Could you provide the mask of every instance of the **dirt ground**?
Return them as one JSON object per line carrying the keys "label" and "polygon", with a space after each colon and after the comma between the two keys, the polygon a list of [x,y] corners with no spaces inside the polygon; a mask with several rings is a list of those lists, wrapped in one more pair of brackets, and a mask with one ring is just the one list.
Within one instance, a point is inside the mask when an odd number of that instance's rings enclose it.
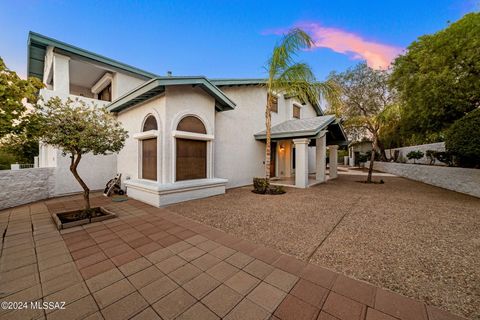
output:
{"label": "dirt ground", "polygon": [[338,179],[305,190],[288,188],[286,194],[273,196],[258,195],[251,192],[251,187],[231,189],[224,195],[173,205],[168,208],[183,215],[305,260],[309,260],[348,275],[426,302],[473,319],[480,319],[480,199],[401,178],[384,176],[380,177],[386,183],[368,185],[356,182],[364,179],[360,172],[341,173]]}

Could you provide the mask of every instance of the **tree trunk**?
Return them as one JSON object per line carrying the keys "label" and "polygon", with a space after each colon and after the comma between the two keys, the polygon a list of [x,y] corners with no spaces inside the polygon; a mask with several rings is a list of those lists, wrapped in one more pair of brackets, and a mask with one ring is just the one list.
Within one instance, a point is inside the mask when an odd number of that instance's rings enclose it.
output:
{"label": "tree trunk", "polygon": [[268,185],[270,181],[270,171],[271,149],[271,106],[271,95],[268,96],[267,104],[265,112],[266,137],[265,158],[265,178]]}
{"label": "tree trunk", "polygon": [[88,187],[79,175],[77,171],[77,168],[79,163],[81,159],[81,153],[77,153],[77,157],[75,159],[75,155],[73,152],[71,156],[71,161],[70,170],[83,189],[84,190],[83,197],[84,197],[85,211],[89,211],[90,210],[89,189]]}
{"label": "tree trunk", "polygon": [[386,153],[384,144],[383,143],[381,140],[378,140],[377,144],[379,149],[380,155],[380,160],[383,161],[387,161]]}
{"label": "tree trunk", "polygon": [[374,136],[372,143],[372,149],[370,161],[368,173],[367,180],[366,182],[368,183],[372,183],[372,179],[373,167],[375,159],[375,151],[377,147],[377,140]]}

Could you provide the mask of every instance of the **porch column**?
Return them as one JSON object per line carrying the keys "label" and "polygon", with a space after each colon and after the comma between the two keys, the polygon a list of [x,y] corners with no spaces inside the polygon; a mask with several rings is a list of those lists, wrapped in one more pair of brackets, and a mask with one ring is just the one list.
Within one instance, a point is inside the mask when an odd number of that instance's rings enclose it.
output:
{"label": "porch column", "polygon": [[293,143],[295,144],[296,152],[295,157],[296,162],[295,175],[295,183],[296,187],[303,188],[308,187],[308,145],[311,139],[304,138],[300,139],[293,139]]}
{"label": "porch column", "polygon": [[337,175],[338,156],[338,145],[330,145],[329,148],[329,177],[330,179],[334,179],[337,178],[338,174]]}
{"label": "porch column", "polygon": [[326,179],[326,134],[323,134],[322,136],[316,139],[316,180],[324,182]]}
{"label": "porch column", "polygon": [[54,80],[53,85],[53,89],[57,94],[61,94],[68,95],[70,92],[70,85],[69,66],[69,62],[70,58],[59,54],[54,54],[53,61],[53,78]]}

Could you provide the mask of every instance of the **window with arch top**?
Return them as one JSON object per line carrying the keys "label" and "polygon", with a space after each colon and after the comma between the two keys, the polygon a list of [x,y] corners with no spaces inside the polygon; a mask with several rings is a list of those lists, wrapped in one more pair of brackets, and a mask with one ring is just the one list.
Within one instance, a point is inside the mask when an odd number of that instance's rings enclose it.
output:
{"label": "window with arch top", "polygon": [[[207,141],[195,139],[176,138],[176,181],[199,179],[203,179],[207,177]],[[186,116],[181,120],[177,126],[177,131],[192,132],[192,133],[207,134],[206,129],[202,121],[198,118],[194,116]]]}
{"label": "window with arch top", "polygon": [[157,122],[154,116],[153,115],[149,115],[146,119],[143,126],[143,132],[152,130],[156,130],[158,129]]}
{"label": "window with arch top", "polygon": [[194,116],[185,116],[179,123],[177,127],[177,130],[182,131],[198,133],[203,134],[207,134],[206,129],[202,121],[198,118]]}

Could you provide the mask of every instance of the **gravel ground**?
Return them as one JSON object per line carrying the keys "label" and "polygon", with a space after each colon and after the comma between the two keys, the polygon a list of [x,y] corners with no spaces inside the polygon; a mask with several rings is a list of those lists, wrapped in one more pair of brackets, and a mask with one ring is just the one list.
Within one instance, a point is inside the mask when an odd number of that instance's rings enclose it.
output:
{"label": "gravel ground", "polygon": [[269,196],[255,194],[247,187],[228,190],[225,195],[173,205],[168,208],[178,213],[231,233],[271,247],[306,261],[314,251],[311,261],[351,276],[423,301],[472,319],[480,319],[480,199],[434,187],[402,178],[382,176],[385,184],[366,185],[355,182],[364,178],[350,171],[349,174],[341,174],[338,179],[304,190],[289,188],[285,195]]}

